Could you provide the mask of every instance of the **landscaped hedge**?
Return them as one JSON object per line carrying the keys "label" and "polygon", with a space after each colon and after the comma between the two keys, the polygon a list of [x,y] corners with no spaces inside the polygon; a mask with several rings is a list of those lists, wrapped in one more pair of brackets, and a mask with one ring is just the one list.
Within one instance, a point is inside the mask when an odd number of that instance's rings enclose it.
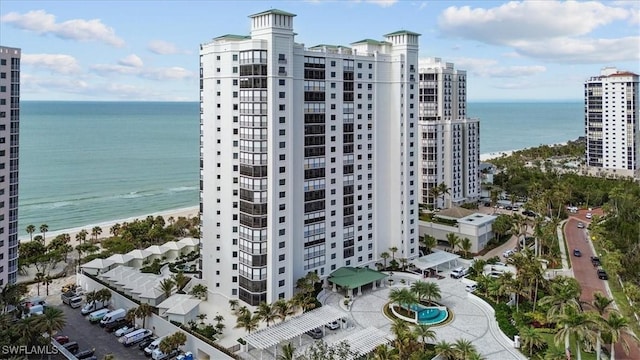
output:
{"label": "landscaped hedge", "polygon": [[509,338],[514,339],[514,336],[518,334],[518,330],[512,323],[512,311],[511,307],[503,303],[493,304],[495,312],[495,318],[504,334],[508,336]]}
{"label": "landscaped hedge", "polygon": [[215,348],[234,359],[241,360],[243,359],[236,354],[232,352],[226,348],[216,343],[202,335],[192,330],[187,326],[178,322],[174,321],[169,321],[174,325],[203,341]]}

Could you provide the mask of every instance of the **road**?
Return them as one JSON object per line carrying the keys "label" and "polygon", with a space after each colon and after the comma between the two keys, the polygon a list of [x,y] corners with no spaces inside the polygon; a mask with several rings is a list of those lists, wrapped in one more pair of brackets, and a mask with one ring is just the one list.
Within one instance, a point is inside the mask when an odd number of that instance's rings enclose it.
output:
{"label": "road", "polygon": [[79,345],[80,351],[95,348],[95,355],[98,359],[102,359],[106,354],[111,353],[119,360],[145,360],[147,359],[137,345],[127,348],[120,344],[114,334],[107,332],[97,324],[93,325],[80,313],[80,309],[73,309],[65,305],[60,305],[59,308],[63,310],[67,319],[67,325],[60,333],[69,337],[71,341],[76,341]]}
{"label": "road", "polygon": [[[564,234],[567,244],[572,267],[575,278],[580,283],[582,290],[581,300],[588,302],[593,301],[593,294],[597,291],[610,297],[604,280],[600,280],[597,276],[596,270],[590,261],[590,257],[595,255],[590,244],[586,230],[577,228],[578,222],[582,222],[587,226],[591,221],[585,217],[587,210],[581,210],[577,213],[572,215],[566,223],[564,230]],[[640,349],[637,343],[629,340],[630,350],[629,356],[625,354],[621,345],[619,343],[615,349],[616,360],[636,360],[640,359]],[[573,256],[573,249],[579,249],[582,254],[581,258]],[[602,215],[601,209],[594,209],[593,215]],[[611,277],[609,281],[615,281]]]}

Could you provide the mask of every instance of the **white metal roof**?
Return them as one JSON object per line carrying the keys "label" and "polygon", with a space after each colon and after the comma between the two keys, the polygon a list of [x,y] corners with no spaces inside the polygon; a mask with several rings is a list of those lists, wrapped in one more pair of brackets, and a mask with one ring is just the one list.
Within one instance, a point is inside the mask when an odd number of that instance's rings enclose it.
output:
{"label": "white metal roof", "polygon": [[143,260],[150,256],[152,254],[151,253],[145,250],[137,249],[135,249],[126,254],[131,255],[133,259],[139,259]]}
{"label": "white metal roof", "polygon": [[171,241],[167,242],[160,247],[162,247],[169,250],[180,250],[186,246],[188,246],[184,243],[175,241]]}
{"label": "white metal roof", "polygon": [[154,255],[163,255],[167,250],[167,249],[157,245],[152,245],[145,249],[147,251]]}
{"label": "white metal roof", "polygon": [[94,259],[89,262],[82,265],[80,266],[83,268],[94,269],[98,269],[102,270],[107,268],[114,264],[114,260],[102,259]]}
{"label": "white metal roof", "polygon": [[436,267],[441,264],[448,263],[451,261],[457,260],[460,256],[456,254],[440,250],[436,250],[430,254],[416,259],[411,262],[415,265],[422,270]]}
{"label": "white metal roof", "polygon": [[178,241],[181,243],[185,245],[185,246],[194,247],[198,246],[199,242],[199,240],[194,238],[184,238]]}
{"label": "white metal roof", "polygon": [[392,338],[389,334],[375,327],[369,327],[350,334],[344,338],[336,341],[332,344],[338,343],[344,341],[348,343],[350,347],[350,351],[354,354],[347,359],[356,359],[369,353],[380,345],[388,343]]}
{"label": "white metal roof", "polygon": [[117,264],[126,264],[134,258],[130,255],[126,254],[115,254],[107,258],[107,260],[110,260]]}
{"label": "white metal roof", "polygon": [[183,316],[189,314],[194,308],[199,307],[199,305],[202,301],[198,299],[192,298],[191,299],[187,299],[172,307],[166,310],[165,314],[170,314]]}
{"label": "white metal roof", "polygon": [[255,347],[262,350],[267,349],[284,341],[292,339],[303,334],[308,331],[319,327],[347,316],[345,312],[329,305],[326,305],[292,318],[285,322],[268,327],[243,337],[246,342]]}

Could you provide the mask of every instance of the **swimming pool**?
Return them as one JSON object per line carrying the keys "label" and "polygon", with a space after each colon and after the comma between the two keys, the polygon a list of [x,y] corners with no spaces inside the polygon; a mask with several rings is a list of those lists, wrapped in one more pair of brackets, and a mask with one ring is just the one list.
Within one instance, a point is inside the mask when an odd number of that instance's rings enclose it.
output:
{"label": "swimming pool", "polygon": [[442,322],[447,319],[448,315],[448,310],[444,307],[427,307],[420,304],[412,304],[410,306],[411,310],[417,312],[417,320],[419,324],[433,325],[438,324]]}

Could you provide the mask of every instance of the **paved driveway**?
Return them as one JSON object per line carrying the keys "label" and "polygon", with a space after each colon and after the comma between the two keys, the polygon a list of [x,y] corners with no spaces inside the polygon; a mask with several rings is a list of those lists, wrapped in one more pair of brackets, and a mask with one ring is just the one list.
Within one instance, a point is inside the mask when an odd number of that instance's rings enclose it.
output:
{"label": "paved driveway", "polygon": [[[586,229],[581,229],[577,228],[578,222],[582,222],[587,226],[591,221],[585,217],[587,211],[581,210],[577,214],[573,214],[566,223],[564,230],[565,239],[566,239],[573,272],[576,279],[580,284],[582,289],[581,300],[588,302],[592,302],[594,292],[598,291],[610,297],[605,281],[598,278],[596,271],[591,262],[589,257],[594,256],[593,247],[588,236]],[[617,345],[615,353],[618,360],[636,360],[640,359],[640,347],[629,339],[630,351],[629,355],[625,354],[621,345]],[[573,249],[579,249],[582,253],[582,257],[577,257],[573,256]],[[601,209],[594,209],[593,214],[602,215]],[[616,281],[611,278],[610,281]]]}
{"label": "paved driveway", "polygon": [[113,334],[107,332],[97,324],[93,326],[80,312],[80,308],[73,309],[65,305],[60,305],[59,308],[63,310],[67,319],[67,324],[61,333],[69,337],[71,341],[76,341],[79,345],[80,351],[95,348],[95,355],[98,359],[102,359],[104,355],[111,353],[119,360],[140,360],[147,359],[142,351],[137,346],[133,346],[129,348],[124,347]]}

